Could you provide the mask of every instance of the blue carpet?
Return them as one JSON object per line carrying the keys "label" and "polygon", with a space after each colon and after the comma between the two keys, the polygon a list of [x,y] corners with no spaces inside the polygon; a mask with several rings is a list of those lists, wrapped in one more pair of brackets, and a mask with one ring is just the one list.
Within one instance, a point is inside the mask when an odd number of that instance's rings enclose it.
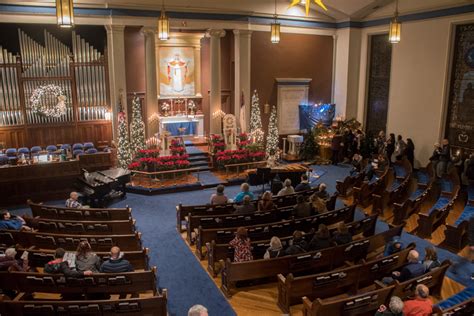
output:
{"label": "blue carpet", "polygon": [[203,154],[204,152],[200,149],[198,147],[192,146],[186,146],[186,150],[188,154]]}
{"label": "blue carpet", "polygon": [[320,177],[311,177],[310,181],[312,186],[316,186],[317,184],[324,183],[327,185],[327,191],[331,194],[336,192],[336,180],[342,180],[350,174],[351,166],[344,164],[338,164],[337,166],[329,165],[312,165],[309,167],[313,169],[312,174]]}
{"label": "blue carpet", "polygon": [[195,173],[191,174],[195,177],[198,178],[201,185],[206,186],[216,186],[225,182],[215,176],[211,171],[202,171],[204,172]]}

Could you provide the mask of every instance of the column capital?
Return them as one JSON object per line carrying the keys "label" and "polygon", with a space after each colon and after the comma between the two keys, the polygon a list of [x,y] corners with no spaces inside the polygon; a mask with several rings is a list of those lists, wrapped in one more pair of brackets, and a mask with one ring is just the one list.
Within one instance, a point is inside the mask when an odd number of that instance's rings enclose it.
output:
{"label": "column capital", "polygon": [[110,25],[105,25],[105,26],[107,33],[112,33],[116,32],[119,33],[119,32],[123,33],[125,28],[125,25],[114,25],[108,24]]}
{"label": "column capital", "polygon": [[206,33],[206,37],[213,37],[217,38],[224,37],[226,33],[226,31],[222,29],[209,29]]}
{"label": "column capital", "polygon": [[140,29],[141,33],[145,35],[146,36],[153,36],[155,35],[157,31],[155,27],[145,26]]}
{"label": "column capital", "polygon": [[253,31],[251,30],[245,30],[235,29],[237,30],[233,30],[233,32],[235,35],[246,36],[250,37],[251,36]]}

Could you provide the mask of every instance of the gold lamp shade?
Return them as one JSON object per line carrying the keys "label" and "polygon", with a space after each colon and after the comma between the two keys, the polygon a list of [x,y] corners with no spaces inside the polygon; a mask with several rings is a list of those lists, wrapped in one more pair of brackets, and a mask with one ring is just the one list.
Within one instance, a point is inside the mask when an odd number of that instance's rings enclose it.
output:
{"label": "gold lamp shade", "polygon": [[61,27],[65,28],[69,28],[73,26],[74,24],[73,2],[73,0],[56,0],[56,8],[57,24]]}
{"label": "gold lamp shade", "polygon": [[280,42],[280,24],[275,22],[271,24],[271,42],[276,44]]}
{"label": "gold lamp shade", "polygon": [[391,20],[390,24],[389,35],[389,39],[390,43],[399,43],[401,39],[401,23],[399,22],[397,17],[396,16]]}
{"label": "gold lamp shade", "polygon": [[160,40],[165,41],[169,39],[170,35],[170,33],[169,20],[163,8],[161,12],[161,15],[158,21],[158,36]]}

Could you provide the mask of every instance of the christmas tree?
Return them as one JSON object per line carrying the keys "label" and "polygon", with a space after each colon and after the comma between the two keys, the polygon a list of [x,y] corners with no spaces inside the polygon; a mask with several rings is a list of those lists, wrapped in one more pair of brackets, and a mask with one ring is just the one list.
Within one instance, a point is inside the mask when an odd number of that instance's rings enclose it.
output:
{"label": "christmas tree", "polygon": [[135,96],[132,103],[132,121],[130,124],[130,151],[133,158],[139,150],[146,149],[145,136],[145,125],[142,118],[141,107],[140,101],[139,97]]}
{"label": "christmas tree", "polygon": [[126,169],[131,162],[132,158],[130,150],[129,137],[127,125],[126,117],[124,112],[118,112],[118,134],[117,155],[118,163],[119,167]]}
{"label": "christmas tree", "polygon": [[252,141],[253,139],[255,143],[263,143],[264,138],[264,134],[262,126],[261,116],[259,103],[259,99],[257,91],[255,90],[253,95],[252,97],[252,101],[250,117],[250,134]]}
{"label": "christmas tree", "polygon": [[266,152],[267,156],[272,156],[276,154],[278,150],[279,140],[279,133],[277,123],[277,111],[275,106],[273,106],[272,109],[270,116],[267,136],[266,141]]}

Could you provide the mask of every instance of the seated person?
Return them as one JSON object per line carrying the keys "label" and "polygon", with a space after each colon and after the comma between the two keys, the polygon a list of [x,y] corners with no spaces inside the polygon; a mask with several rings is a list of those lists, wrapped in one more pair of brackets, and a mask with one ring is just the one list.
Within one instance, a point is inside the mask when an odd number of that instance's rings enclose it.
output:
{"label": "seated person", "polygon": [[377,166],[377,164],[376,160],[374,161],[369,161],[364,169],[365,179],[363,179],[370,182],[375,175],[375,170]]}
{"label": "seated person", "polygon": [[272,199],[272,194],[270,191],[266,191],[262,196],[260,201],[258,203],[258,211],[263,212],[272,210],[276,207],[275,206]]}
{"label": "seated person", "polygon": [[361,170],[362,166],[362,156],[358,154],[354,154],[354,155],[351,162],[352,166],[352,168],[350,172],[350,175],[353,176],[357,175]]}
{"label": "seated person", "polygon": [[213,194],[210,199],[210,204],[213,205],[225,204],[228,202],[228,198],[227,197],[224,193],[224,189],[225,189],[224,185],[218,185],[216,189],[216,193]]}
{"label": "seated person", "polygon": [[425,257],[423,261],[423,265],[425,269],[425,272],[428,272],[442,265],[438,259],[437,253],[435,248],[431,246],[425,248]]}
{"label": "seated person", "polygon": [[411,300],[404,301],[403,314],[405,316],[427,316],[431,315],[433,311],[432,308],[433,303],[429,298],[429,288],[423,284],[417,284],[415,291],[415,298]]}
{"label": "seated person", "polygon": [[57,248],[54,255],[55,259],[47,263],[44,267],[44,273],[57,274],[61,273],[68,277],[80,277],[89,276],[93,274],[91,270],[83,271],[76,271],[71,269],[67,261],[63,261],[63,258],[66,252],[63,248]]}
{"label": "seated person", "polygon": [[308,246],[308,251],[313,251],[328,248],[332,245],[329,231],[326,225],[325,224],[321,224],[318,226],[318,230],[314,235]]}
{"label": "seated person", "polygon": [[249,191],[250,189],[249,184],[247,183],[242,183],[241,186],[241,192],[237,194],[235,198],[233,200],[234,203],[241,203],[243,200],[245,196],[249,196],[252,201],[255,198],[253,193]]}
{"label": "seated person", "polygon": [[295,192],[300,192],[312,189],[309,183],[307,174],[303,174],[301,177],[301,181],[295,188]]}
{"label": "seated person", "polygon": [[285,255],[294,255],[306,252],[307,244],[303,237],[303,232],[297,230],[293,233],[293,237],[291,245],[285,250]]}
{"label": "seated person", "polygon": [[315,193],[310,197],[310,201],[313,209],[316,213],[321,214],[327,212],[327,208],[326,203],[323,199],[319,198],[317,194]]}
{"label": "seated person", "polygon": [[70,198],[66,200],[65,205],[65,207],[70,208],[81,208],[83,207],[81,203],[78,200],[79,195],[78,193],[73,191],[73,192],[70,193]]}
{"label": "seated person", "polygon": [[384,305],[381,305],[377,311],[375,315],[376,316],[403,316],[403,310],[404,304],[402,300],[397,296],[392,296],[390,300],[390,302],[388,308]]}
{"label": "seated person", "polygon": [[311,216],[312,212],[312,207],[310,203],[306,201],[305,197],[301,195],[297,195],[297,203],[294,207],[293,211],[293,215],[297,218],[307,217]]}
{"label": "seated person", "polygon": [[327,187],[325,183],[321,183],[318,190],[315,194],[320,198],[325,201],[326,201],[330,198],[329,194],[326,190]]}
{"label": "seated person", "polygon": [[290,179],[286,179],[284,182],[283,187],[278,193],[277,195],[279,196],[290,195],[288,194],[293,194],[295,191],[292,185],[292,183]]}
{"label": "seated person", "polygon": [[100,272],[105,273],[116,273],[129,272],[133,272],[134,270],[132,266],[128,260],[124,259],[122,255],[119,247],[113,246],[110,251],[110,258],[102,263],[100,268]]}
{"label": "seated person", "polygon": [[264,255],[264,259],[267,259],[279,257],[282,255],[283,251],[282,243],[281,242],[280,238],[273,236],[270,241],[270,246],[266,251]]}
{"label": "seated person", "polygon": [[243,202],[242,205],[236,205],[235,208],[234,214],[247,214],[256,212],[255,205],[251,203],[251,197],[247,195],[243,198]]}
{"label": "seated person", "polygon": [[399,236],[394,236],[390,242],[386,244],[383,255],[384,257],[389,256],[398,252],[399,252],[404,249],[404,245],[402,241],[400,239],[402,238]]}
{"label": "seated person", "polygon": [[352,235],[349,231],[347,226],[344,222],[340,222],[338,226],[336,231],[333,236],[333,240],[337,245],[341,245],[346,244],[352,242]]}
{"label": "seated person", "polygon": [[32,229],[31,228],[27,226],[25,221],[22,217],[13,215],[8,211],[6,210],[1,210],[0,213],[0,230],[6,230],[27,231],[32,231]]}
{"label": "seated person", "polygon": [[13,269],[15,271],[29,271],[27,253],[26,254],[26,258],[23,259],[24,256],[22,256],[22,259],[18,260],[16,259],[16,255],[17,253],[15,249],[16,248],[7,248],[5,251],[4,255],[0,256],[0,271],[9,271],[9,269]]}
{"label": "seated person", "polygon": [[415,250],[411,250],[408,254],[407,259],[408,263],[402,267],[401,271],[393,271],[391,277],[387,277],[382,280],[384,284],[389,284],[393,282],[393,280],[398,280],[399,282],[403,282],[420,276],[425,273],[425,269],[422,263],[419,262],[419,253]]}
{"label": "seated person", "polygon": [[81,241],[78,246],[76,251],[75,260],[76,269],[79,271],[85,271],[89,270],[95,273],[99,273],[101,264],[101,260],[92,250],[90,244],[86,241]]}
{"label": "seated person", "polygon": [[234,248],[234,262],[242,262],[249,261],[253,260],[251,249],[251,243],[248,237],[247,229],[244,227],[239,227],[236,232],[236,235],[234,239],[230,241],[229,245]]}

